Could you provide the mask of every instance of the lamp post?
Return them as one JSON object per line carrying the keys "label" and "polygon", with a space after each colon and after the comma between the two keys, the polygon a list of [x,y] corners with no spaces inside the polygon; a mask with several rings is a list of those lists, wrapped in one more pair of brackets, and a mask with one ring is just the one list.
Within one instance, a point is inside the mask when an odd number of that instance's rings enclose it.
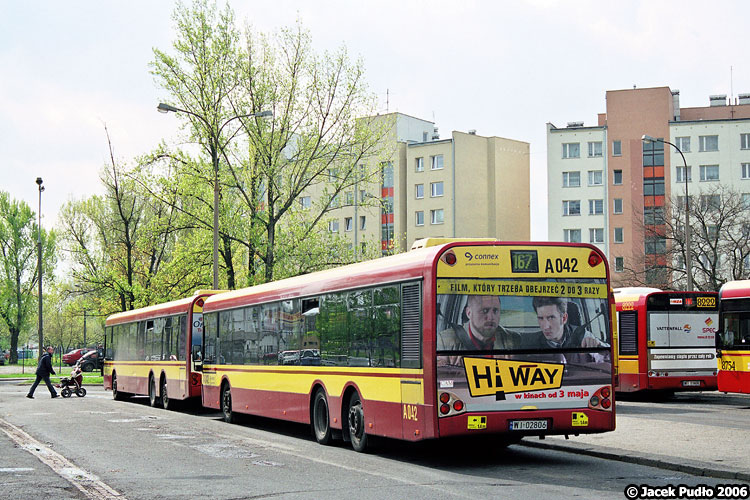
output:
{"label": "lamp post", "polygon": [[36,183],[38,186],[39,195],[38,228],[38,243],[37,247],[38,251],[38,330],[39,352],[40,356],[43,351],[44,342],[43,329],[43,311],[42,288],[42,250],[41,227],[41,197],[44,190],[43,181],[41,177],[36,177]]}
{"label": "lamp post", "polygon": [[683,152],[674,144],[661,138],[657,138],[647,135],[643,135],[641,140],[652,143],[659,142],[667,144],[675,148],[682,158],[684,167],[685,189],[685,261],[687,277],[687,291],[693,291],[693,285],[691,261],[691,248],[690,244],[691,240],[691,232],[689,220],[689,213],[690,207],[689,203],[688,180],[688,169]]}
{"label": "lamp post", "polygon": [[193,116],[203,122],[209,135],[209,143],[208,145],[214,173],[214,193],[213,236],[213,289],[218,289],[218,231],[219,209],[219,150],[224,148],[219,141],[223,130],[229,123],[237,119],[255,117],[268,117],[273,116],[272,112],[267,110],[255,113],[233,116],[217,127],[212,126],[206,118],[188,110],[182,109],[163,103],[158,103],[157,110],[161,113],[175,112],[176,113],[185,113]]}

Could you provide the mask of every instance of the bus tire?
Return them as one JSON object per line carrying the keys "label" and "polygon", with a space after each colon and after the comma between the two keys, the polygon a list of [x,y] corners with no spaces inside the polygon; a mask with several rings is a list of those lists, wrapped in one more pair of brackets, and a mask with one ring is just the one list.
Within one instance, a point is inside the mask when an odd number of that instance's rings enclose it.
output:
{"label": "bus tire", "polygon": [[224,421],[228,423],[234,423],[236,418],[232,409],[232,403],[231,390],[228,384],[225,384],[222,389],[221,394],[221,408],[223,415]]}
{"label": "bus tire", "polygon": [[112,379],[112,389],[113,399],[118,401],[122,401],[127,398],[127,394],[122,392],[118,390],[117,377],[113,372]]}
{"label": "bus tire", "polygon": [[161,399],[157,396],[156,389],[156,383],[152,374],[149,378],[149,387],[148,391],[149,401],[151,407],[159,407],[161,404]]}
{"label": "bus tire", "polygon": [[322,389],[318,389],[314,395],[312,409],[312,433],[318,443],[322,445],[326,445],[330,443],[332,433],[330,425],[329,412],[329,408],[325,393]]}
{"label": "bus tire", "polygon": [[367,449],[368,443],[368,436],[365,430],[365,422],[363,406],[359,394],[355,391],[351,396],[349,402],[347,416],[347,426],[350,440],[353,449],[358,452],[363,452]]}
{"label": "bus tire", "polygon": [[167,381],[166,376],[162,375],[160,382],[160,386],[161,390],[160,390],[162,406],[165,410],[174,410],[176,406],[174,401],[171,401],[168,396],[167,387]]}

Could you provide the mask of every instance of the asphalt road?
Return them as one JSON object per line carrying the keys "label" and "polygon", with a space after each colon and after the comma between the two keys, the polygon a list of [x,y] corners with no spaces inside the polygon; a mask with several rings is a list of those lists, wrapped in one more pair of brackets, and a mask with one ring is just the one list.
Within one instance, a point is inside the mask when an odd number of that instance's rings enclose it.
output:
{"label": "asphalt road", "polygon": [[[630,484],[655,486],[742,483],[628,462],[591,455],[596,446],[580,440],[583,449],[565,448],[566,443],[576,443],[581,437],[561,442],[557,450],[520,445],[495,450],[480,442],[439,441],[419,444],[383,441],[373,454],[358,454],[339,441],[332,446],[318,446],[306,426],[248,417],[239,424],[225,424],[217,413],[202,410],[166,411],[149,407],[145,397],[125,402],[112,401],[110,393],[93,386],[85,398],[50,399],[46,389],[40,386],[33,401],[23,397],[27,388],[8,383],[0,385],[0,493],[4,498],[127,498],[131,499],[240,498],[359,498],[363,499],[406,498],[624,498],[624,490]],[[667,411],[657,405],[656,418],[673,415],[673,434],[705,403],[673,403],[667,403]],[[647,403],[624,402],[619,411],[623,418],[635,418],[646,426],[652,416]],[[607,435],[600,436],[608,450],[621,439],[606,440]]]}

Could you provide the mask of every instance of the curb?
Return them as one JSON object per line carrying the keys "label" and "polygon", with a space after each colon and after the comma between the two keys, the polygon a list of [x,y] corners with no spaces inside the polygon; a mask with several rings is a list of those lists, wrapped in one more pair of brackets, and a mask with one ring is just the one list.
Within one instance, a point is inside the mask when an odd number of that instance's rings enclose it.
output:
{"label": "curb", "polygon": [[693,460],[678,463],[679,458],[656,455],[649,456],[626,451],[615,448],[603,447],[597,447],[589,445],[572,443],[567,445],[551,443],[540,441],[531,441],[523,440],[518,444],[533,448],[547,449],[596,457],[681,472],[693,475],[750,482],[750,472],[716,468],[707,463]]}

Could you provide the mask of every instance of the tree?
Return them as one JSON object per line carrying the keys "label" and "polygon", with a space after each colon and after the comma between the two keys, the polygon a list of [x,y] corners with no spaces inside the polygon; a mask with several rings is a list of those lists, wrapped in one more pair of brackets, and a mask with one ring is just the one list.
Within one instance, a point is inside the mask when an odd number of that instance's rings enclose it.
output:
{"label": "tree", "polygon": [[[703,189],[697,196],[690,195],[689,204],[691,267],[695,290],[716,291],[727,281],[750,278],[750,206],[744,195],[726,186],[717,186],[709,189]],[[651,209],[645,215],[641,214],[636,225],[643,234],[647,253],[644,267],[640,269],[628,268],[626,272],[632,284],[640,286],[657,286],[664,289],[685,290],[687,278],[685,224],[685,196],[666,198],[664,210]]]}
{"label": "tree", "polygon": [[32,324],[36,301],[35,292],[39,277],[37,261],[38,238],[41,238],[43,274],[47,277],[54,276],[55,258],[55,232],[39,231],[35,219],[35,215],[25,202],[12,199],[8,193],[0,191],[0,316],[10,333],[11,363],[16,363],[19,334]]}
{"label": "tree", "polygon": [[[198,0],[191,9],[178,5],[175,16],[178,38],[174,43],[174,57],[156,49],[151,71],[187,124],[191,138],[201,146],[210,162],[201,169],[198,162],[182,161],[175,163],[190,177],[208,180],[210,168],[217,167],[221,198],[219,233],[222,262],[229,288],[235,288],[242,273],[249,284],[268,281],[307,269],[341,263],[342,259],[317,261],[322,245],[330,245],[333,237],[322,230],[335,201],[348,189],[380,179],[380,164],[372,158],[388,157],[381,151],[383,128],[360,117],[374,115],[375,98],[366,89],[362,62],[351,63],[344,48],[334,53],[316,54],[312,49],[311,36],[298,25],[270,37],[247,30],[240,45],[241,33],[234,27],[234,15],[228,6],[220,14],[214,6]],[[184,204],[186,196],[205,195],[194,185],[179,198]],[[273,112],[273,120],[248,116],[269,110]],[[317,203],[299,204],[306,195],[313,196]],[[244,274],[237,268],[239,254],[246,265]],[[206,212],[194,214],[205,221]],[[300,269],[300,261],[311,265]],[[166,154],[173,160],[179,154]]]}
{"label": "tree", "polygon": [[168,205],[152,199],[131,174],[115,160],[110,142],[110,164],[103,170],[101,178],[106,194],[68,203],[60,210],[65,248],[72,261],[72,277],[75,294],[87,296],[97,302],[96,309],[103,314],[133,309],[183,296],[191,292],[203,282],[200,272],[201,264],[194,259],[194,254],[180,244],[179,236],[190,237],[189,229],[179,227],[177,213]]}

